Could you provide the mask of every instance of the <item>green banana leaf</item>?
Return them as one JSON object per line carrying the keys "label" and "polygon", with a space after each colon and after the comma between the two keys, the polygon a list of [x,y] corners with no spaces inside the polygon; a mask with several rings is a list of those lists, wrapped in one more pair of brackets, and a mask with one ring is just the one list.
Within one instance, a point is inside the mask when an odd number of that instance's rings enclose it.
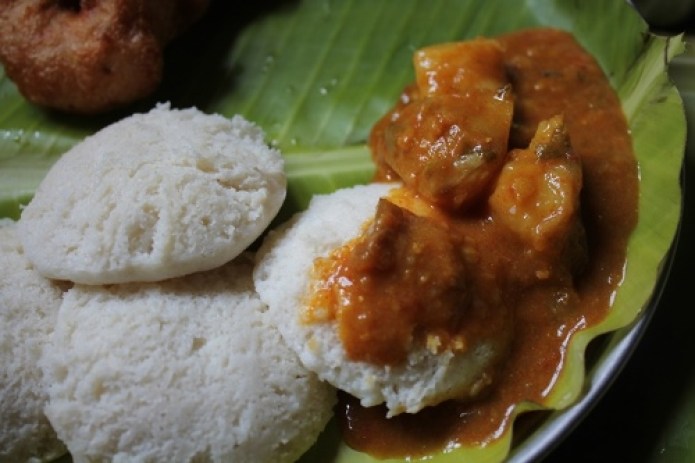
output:
{"label": "green banana leaf", "polygon": [[[289,180],[288,198],[282,214],[302,209],[314,194],[369,181],[374,170],[365,142],[371,126],[395,101],[403,86],[413,78],[411,62],[412,51],[427,44],[502,33],[531,26],[551,26],[571,31],[598,60],[618,92],[633,134],[634,146],[640,165],[641,188],[638,225],[629,243],[625,277],[608,318],[600,324],[577,334],[567,350],[567,364],[546,403],[539,405],[519,404],[514,415],[540,408],[549,409],[549,423],[582,397],[585,386],[629,334],[630,326],[645,311],[656,288],[679,223],[681,201],[679,177],[683,157],[686,127],[681,99],[666,75],[667,63],[685,47],[680,37],[663,38],[651,35],[641,18],[623,0],[426,0],[307,0],[259,3],[258,7],[240,9],[231,2],[215,2],[205,19],[167,49],[165,79],[156,96],[110,115],[89,118],[69,116],[43,110],[25,102],[11,81],[0,71],[0,215],[16,218],[51,164],[68,148],[101,127],[135,111],[145,111],[158,101],[169,101],[176,107],[196,106],[205,111],[229,115],[240,113],[264,127],[269,141],[284,152]],[[514,440],[511,429],[494,442],[481,448],[460,448],[432,456],[432,463],[503,461],[516,447],[533,444],[535,433]],[[370,462],[375,460],[342,444],[335,427],[331,426],[301,461]],[[589,342],[606,333],[607,339],[595,365],[586,372],[585,353]]]}

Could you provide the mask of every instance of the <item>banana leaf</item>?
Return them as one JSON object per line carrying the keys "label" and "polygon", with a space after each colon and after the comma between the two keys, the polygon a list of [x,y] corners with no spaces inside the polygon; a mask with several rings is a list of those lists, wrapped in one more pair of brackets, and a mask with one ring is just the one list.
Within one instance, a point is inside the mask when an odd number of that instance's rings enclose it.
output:
{"label": "banana leaf", "polygon": [[[617,371],[611,368],[638,338],[631,331],[650,306],[666,267],[668,253],[678,227],[682,197],[679,180],[685,143],[686,127],[682,102],[666,73],[669,61],[685,48],[680,37],[655,37],[627,2],[619,0],[383,0],[306,0],[266,2],[240,9],[231,2],[214,2],[207,17],[166,49],[165,79],[157,93],[147,100],[108,115],[86,118],[47,111],[28,104],[0,69],[0,216],[17,217],[53,161],[73,144],[107,124],[136,111],[146,111],[158,101],[170,101],[174,107],[196,106],[205,111],[229,115],[239,113],[263,127],[270,143],[283,150],[289,181],[288,197],[282,215],[305,208],[312,195],[370,180],[374,169],[365,142],[371,126],[395,102],[404,85],[413,79],[411,60],[413,51],[428,44],[502,33],[532,26],[551,26],[571,31],[585,48],[596,57],[620,97],[631,131],[640,169],[639,222],[629,242],[625,276],[608,317],[599,324],[578,333],[568,347],[566,366],[544,404],[518,404],[514,416],[538,409],[549,410],[539,432],[514,437],[513,428],[486,446],[450,449],[431,456],[434,463],[501,461],[523,448],[549,445],[547,429],[568,429],[569,409],[586,394],[585,386]],[[301,461],[370,462],[377,461],[342,444],[336,429],[330,425],[315,447]],[[587,371],[585,359],[589,343],[602,338],[597,359]]]}

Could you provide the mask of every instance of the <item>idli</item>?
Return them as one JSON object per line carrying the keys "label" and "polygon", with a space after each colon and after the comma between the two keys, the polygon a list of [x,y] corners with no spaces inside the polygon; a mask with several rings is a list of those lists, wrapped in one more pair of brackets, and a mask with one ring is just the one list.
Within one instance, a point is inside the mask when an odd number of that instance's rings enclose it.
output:
{"label": "idli", "polygon": [[135,114],[106,127],[68,150],[51,168],[22,214],[18,224],[27,256],[44,276],[87,284],[103,284],[162,280],[216,267],[228,262],[248,247],[265,229],[277,213],[285,198],[286,180],[280,153],[266,145],[260,128],[238,115],[229,119],[220,115],[206,114],[194,108],[172,109],[167,105],[159,105],[146,114]]}
{"label": "idli", "polygon": [[8,220],[0,220],[0,316],[0,462],[48,461],[65,453],[65,447],[57,437],[43,410],[48,397],[44,385],[42,371],[39,366],[39,361],[54,326],[63,291],[59,285],[42,277],[26,258],[16,231],[16,224]]}
{"label": "idli", "polygon": [[151,462],[293,462],[311,446],[332,415],[336,391],[304,368],[269,321],[266,308],[252,287],[252,260],[244,253],[233,261],[217,269],[163,282],[96,286],[77,285],[66,294],[60,309],[49,353],[43,358],[50,387],[46,413],[76,461]]}
{"label": "idli", "polygon": [[[317,259],[327,257],[338,248],[359,236],[373,222],[379,198],[398,196],[394,185],[377,183],[340,190],[330,194],[314,197],[307,210],[296,215],[288,222],[267,235],[257,254],[253,280],[261,298],[268,306],[272,318],[293,350],[297,352],[305,366],[336,387],[358,398],[363,406],[386,405],[388,416],[414,412],[449,399],[463,399],[477,396],[491,381],[492,373],[505,353],[508,345],[509,331],[490,334],[491,329],[476,338],[468,339],[461,349],[440,349],[433,343],[414,343],[406,352],[403,361],[383,363],[354,358],[347,353],[336,319],[306,321],[306,307],[313,291],[314,266]],[[425,293],[430,290],[425,282]],[[357,303],[370,304],[369,300]]]}

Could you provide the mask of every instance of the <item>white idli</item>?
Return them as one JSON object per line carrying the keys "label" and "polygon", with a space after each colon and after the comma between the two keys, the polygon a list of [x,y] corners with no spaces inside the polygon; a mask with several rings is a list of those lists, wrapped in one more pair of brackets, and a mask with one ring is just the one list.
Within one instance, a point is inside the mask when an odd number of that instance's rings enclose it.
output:
{"label": "white idli", "polygon": [[151,462],[292,462],[311,446],[331,416],[335,397],[334,389],[306,370],[267,319],[266,308],[253,289],[250,258],[244,254],[221,268],[159,283],[126,284],[101,287],[77,285],[66,294],[60,309],[51,349],[44,359],[50,384],[46,413],[76,461]]}
{"label": "white idli", "polygon": [[22,214],[19,224],[23,243],[29,258],[44,276],[87,284],[100,284],[161,280],[213,268],[230,261],[256,239],[274,218],[285,198],[286,182],[281,154],[264,143],[262,130],[238,115],[228,119],[219,115],[210,115],[193,108],[178,110],[160,104],[148,113],[132,115],[101,130],[70,149],[51,168]]}
{"label": "white idli", "polygon": [[479,393],[490,381],[489,372],[505,351],[507,335],[471,341],[470,349],[462,353],[455,353],[449,350],[434,354],[425,346],[411,349],[404,364],[380,365],[349,359],[342,344],[334,322],[306,322],[301,318],[311,281],[311,272],[315,258],[328,256],[332,251],[358,236],[374,216],[378,200],[387,195],[394,186],[386,184],[373,184],[340,190],[328,195],[315,196],[307,209],[267,236],[258,252],[254,278],[256,288],[290,347],[296,351],[307,368],[315,372],[324,380],[358,398],[363,406],[386,405],[389,417],[403,412],[414,413],[429,405],[434,405],[448,399],[471,397]]}
{"label": "white idli", "polygon": [[43,412],[43,408],[48,398],[39,361],[55,322],[63,291],[57,284],[46,279],[39,275],[25,256],[16,231],[16,223],[2,219],[0,223],[0,448],[0,462],[48,461],[61,455],[66,451]]}

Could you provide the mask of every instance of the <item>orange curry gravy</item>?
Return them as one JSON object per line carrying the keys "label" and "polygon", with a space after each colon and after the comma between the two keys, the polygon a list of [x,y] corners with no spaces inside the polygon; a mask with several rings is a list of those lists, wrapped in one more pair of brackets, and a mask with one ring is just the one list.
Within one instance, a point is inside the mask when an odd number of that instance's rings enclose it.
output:
{"label": "orange curry gravy", "polygon": [[[628,236],[636,224],[638,187],[637,166],[621,104],[598,65],[568,33],[550,29],[531,29],[476,43],[480,56],[465,50],[458,58],[455,44],[431,49],[430,59],[452,58],[454,64],[417,71],[418,83],[406,89],[400,102],[374,127],[370,141],[378,171],[376,180],[401,180],[407,188],[387,198],[391,204],[380,204],[375,221],[365,233],[370,240],[353,243],[316,267],[325,278],[352,280],[337,297],[376,302],[343,316],[340,336],[350,357],[380,364],[399,363],[412,346],[421,342],[434,349],[466,350],[469,339],[498,332],[503,358],[489,373],[490,384],[481,395],[469,394],[465,400],[452,400],[411,415],[405,414],[387,419],[384,407],[362,408],[357,400],[344,394],[337,408],[345,440],[351,447],[382,457],[426,454],[462,444],[484,444],[500,436],[508,427],[513,406],[522,401],[544,402],[562,366],[569,339],[576,331],[600,322],[610,309],[612,297],[622,277]],[[369,307],[387,307],[386,315],[371,313]],[[419,278],[432,282],[427,291],[418,286]],[[472,73],[461,72],[458,67],[472,64]],[[407,247],[403,239],[423,245]],[[470,161],[470,168],[458,161],[465,157]]]}

